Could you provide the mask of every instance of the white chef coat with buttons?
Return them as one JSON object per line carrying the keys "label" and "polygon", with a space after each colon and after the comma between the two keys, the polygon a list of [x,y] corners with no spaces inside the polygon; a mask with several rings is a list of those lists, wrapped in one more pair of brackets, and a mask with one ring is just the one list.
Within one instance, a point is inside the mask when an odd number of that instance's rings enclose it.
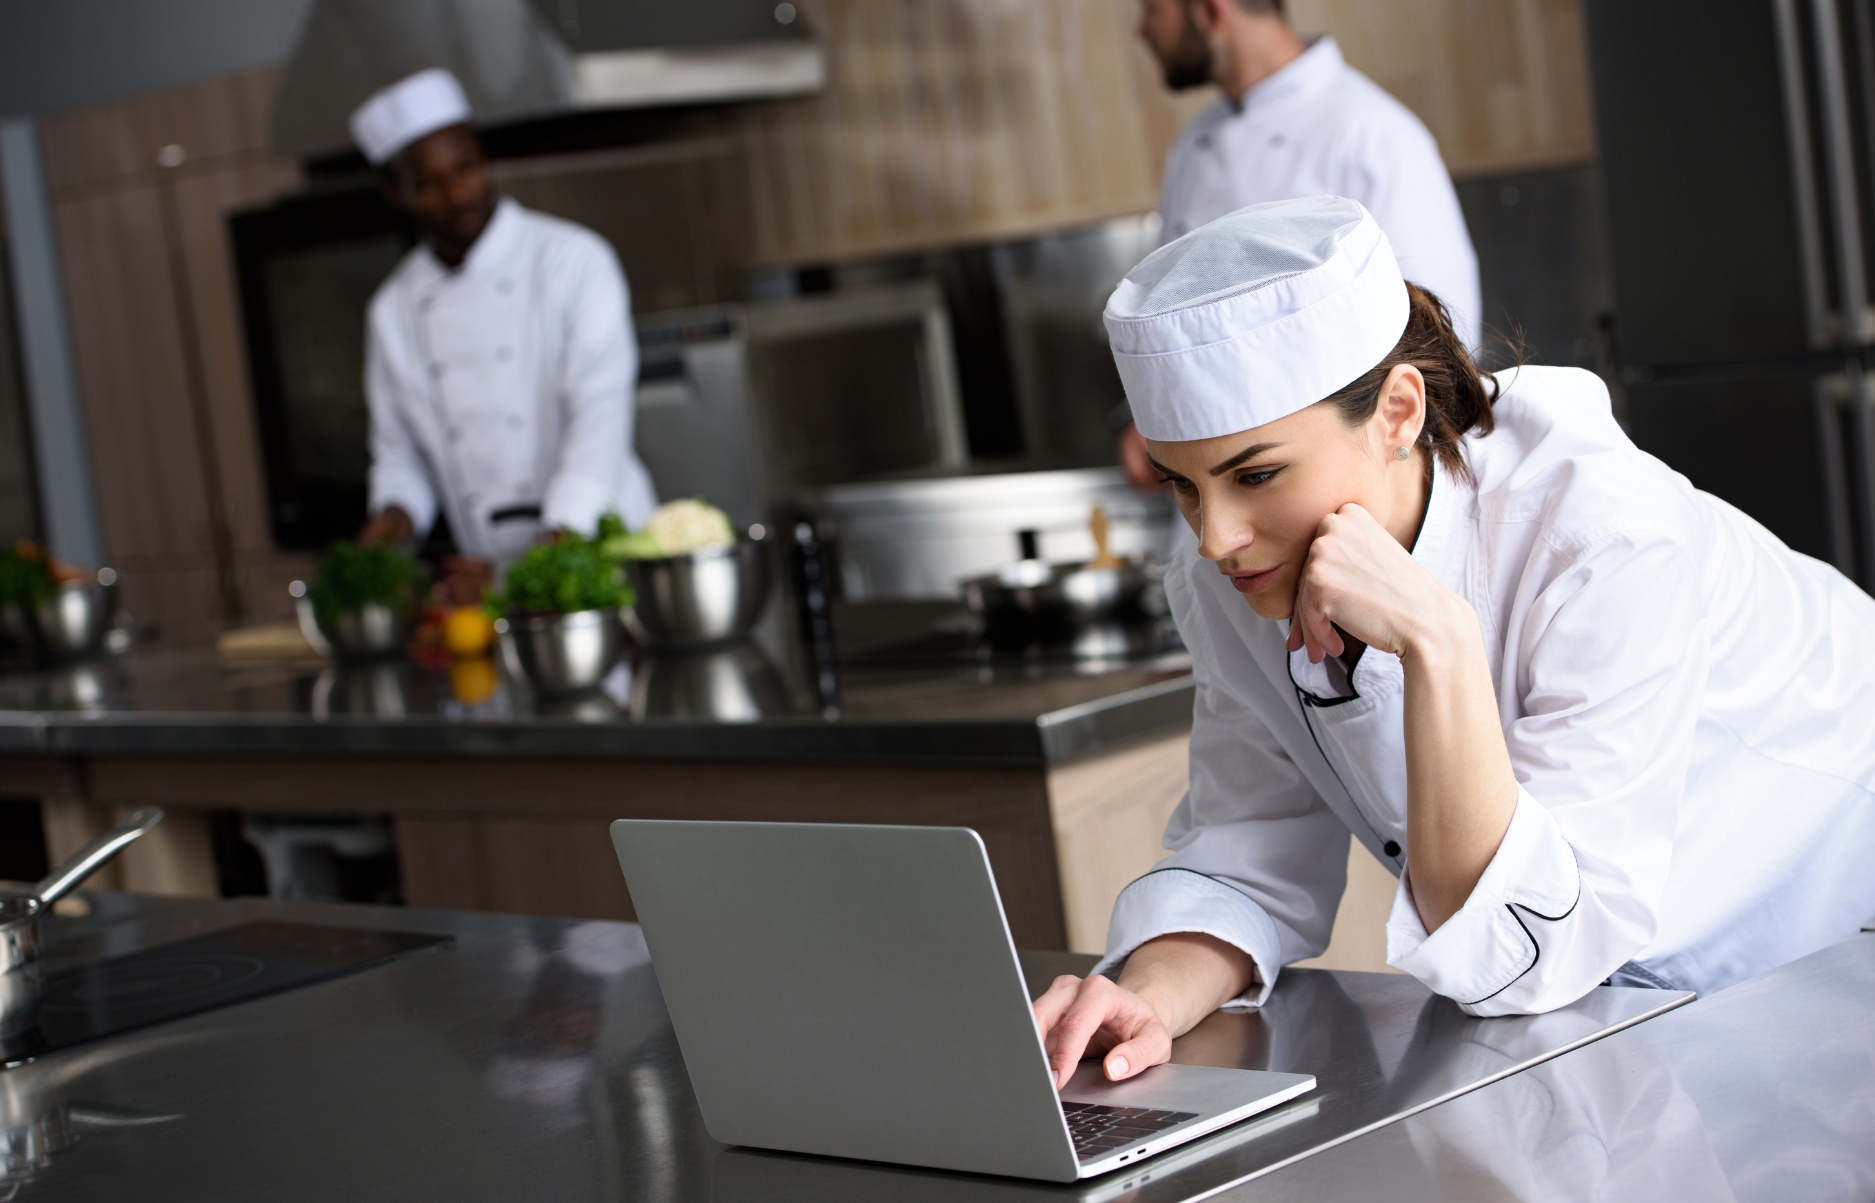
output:
{"label": "white chef coat with buttons", "polygon": [[1429,936],[1412,901],[1400,660],[1368,648],[1349,677],[1285,651],[1286,623],[1259,619],[1214,565],[1185,549],[1165,577],[1173,614],[1193,657],[1197,685],[1188,791],[1165,833],[1172,856],[1120,895],[1100,971],[1111,972],[1142,942],[1175,931],[1206,932],[1249,953],[1258,974],[1239,1004],[1260,1005],[1282,966],[1324,950],[1344,886],[1348,831],[1402,878],[1387,928],[1388,961],[1478,1015],[1542,1012],[1569,1003],[1606,979],[1711,992],[1852,935],[1875,914],[1875,602],[1830,566],[1791,551],[1761,526],[1634,447],[1613,420],[1601,380],[1577,369],[1531,368],[1504,375],[1495,433],[1463,440],[1475,483],[1438,468],[1413,557],[1477,612],[1520,797],[1504,839],[1463,908]]}
{"label": "white chef coat with buttons", "polygon": [[1179,134],[1167,157],[1160,198],[1161,237],[1168,242],[1237,209],[1263,202],[1322,195],[1347,197],[1363,204],[1388,236],[1406,279],[1430,289],[1446,303],[1467,346],[1479,345],[1482,308],[1477,260],[1455,192],[1432,135],[1412,112],[1344,61],[1334,38],[1320,37],[1300,56],[1248,90],[1238,104],[1225,97],[1193,119]]}
{"label": "white chef coat with buttons", "polygon": [[[637,352],[626,281],[611,247],[594,232],[503,199],[458,269],[449,269],[424,245],[411,250],[373,297],[368,318],[366,391],[370,412],[370,505],[373,513],[394,504],[408,511],[419,533],[430,528],[440,507],[462,552],[505,562],[521,554],[543,527],[591,533],[602,513],[614,509],[635,526],[657,505],[650,480],[632,445]],[[541,517],[490,521],[507,510],[538,506]]]}

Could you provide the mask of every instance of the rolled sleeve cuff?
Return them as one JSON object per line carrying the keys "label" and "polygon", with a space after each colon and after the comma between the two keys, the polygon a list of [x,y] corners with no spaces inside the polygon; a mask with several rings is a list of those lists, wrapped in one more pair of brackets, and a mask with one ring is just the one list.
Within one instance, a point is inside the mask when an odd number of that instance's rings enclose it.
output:
{"label": "rolled sleeve cuff", "polygon": [[1131,883],[1117,899],[1110,926],[1106,954],[1092,972],[1115,977],[1131,953],[1144,943],[1164,935],[1193,932],[1209,935],[1240,949],[1253,959],[1254,969],[1251,985],[1242,995],[1223,1004],[1228,1008],[1260,1007],[1268,997],[1280,970],[1279,941],[1274,921],[1256,901],[1223,881],[1189,869],[1159,869]]}
{"label": "rolled sleeve cuff", "polygon": [[607,484],[585,477],[563,477],[553,480],[543,503],[542,526],[548,529],[573,531],[590,537],[596,531],[599,518],[609,509],[618,507],[614,492]]}
{"label": "rolled sleeve cuff", "polygon": [[1397,891],[1387,927],[1387,962],[1475,1014],[1514,1013],[1515,1006],[1491,1004],[1536,965],[1541,953],[1546,928],[1571,916],[1581,896],[1581,877],[1573,851],[1550,812],[1520,786],[1516,809],[1500,846],[1462,908],[1431,934],[1426,931],[1412,896],[1410,859]]}

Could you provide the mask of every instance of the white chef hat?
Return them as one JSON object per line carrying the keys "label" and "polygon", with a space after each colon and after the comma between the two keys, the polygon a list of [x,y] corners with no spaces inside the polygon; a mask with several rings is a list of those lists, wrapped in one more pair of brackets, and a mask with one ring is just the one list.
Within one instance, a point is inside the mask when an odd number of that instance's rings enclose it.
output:
{"label": "white chef hat", "polygon": [[350,127],[354,140],[372,166],[381,166],[417,140],[442,128],[471,121],[473,113],[463,89],[454,74],[443,68],[429,68],[409,76],[375,93],[350,116]]}
{"label": "white chef hat", "polygon": [[1153,252],[1128,274],[1112,295],[1103,314],[1117,366],[1139,431],[1155,441],[1184,441],[1221,436],[1260,426],[1323,400],[1377,365],[1396,346],[1407,324],[1411,304],[1390,244],[1374,219],[1357,201],[1336,197],[1314,197],[1247,206],[1206,225]]}

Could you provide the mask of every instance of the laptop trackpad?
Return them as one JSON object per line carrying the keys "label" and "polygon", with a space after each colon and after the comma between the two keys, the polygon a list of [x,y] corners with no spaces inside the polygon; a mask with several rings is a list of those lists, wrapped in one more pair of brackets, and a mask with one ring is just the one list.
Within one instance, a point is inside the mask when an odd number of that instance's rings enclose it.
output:
{"label": "laptop trackpad", "polygon": [[1238,1112],[1240,1118],[1272,1107],[1315,1088],[1315,1079],[1309,1075],[1171,1064],[1156,1066],[1120,1083],[1107,1082],[1098,1061],[1084,1061],[1060,1093],[1062,1100],[1119,1107],[1138,1107],[1213,1115],[1223,1112]]}

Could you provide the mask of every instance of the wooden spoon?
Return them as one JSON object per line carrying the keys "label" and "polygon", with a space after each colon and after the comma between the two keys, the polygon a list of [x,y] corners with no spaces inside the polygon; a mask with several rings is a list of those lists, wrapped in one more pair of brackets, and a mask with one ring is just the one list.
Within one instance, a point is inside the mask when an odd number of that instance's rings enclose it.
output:
{"label": "wooden spoon", "polygon": [[1125,561],[1111,553],[1109,545],[1110,533],[1108,513],[1103,506],[1096,505],[1092,510],[1089,521],[1089,528],[1096,546],[1096,556],[1086,567],[1094,569],[1108,569],[1120,567]]}

